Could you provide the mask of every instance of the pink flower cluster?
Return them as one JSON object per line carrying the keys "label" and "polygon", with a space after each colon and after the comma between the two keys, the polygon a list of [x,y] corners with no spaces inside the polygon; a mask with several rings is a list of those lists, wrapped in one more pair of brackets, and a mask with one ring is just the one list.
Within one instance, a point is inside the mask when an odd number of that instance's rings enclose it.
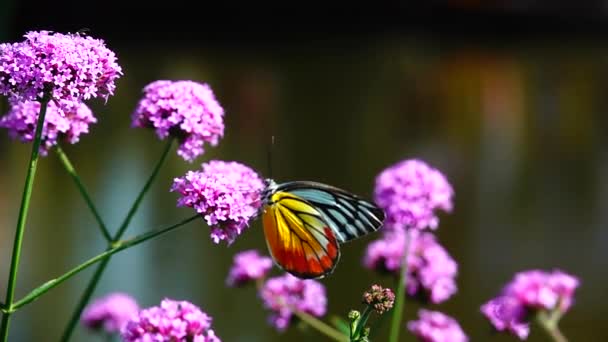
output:
{"label": "pink flower cluster", "polygon": [[[61,140],[74,144],[79,141],[81,135],[89,132],[89,125],[97,122],[97,120],[88,106],[81,102],[71,106],[66,106],[70,109],[64,110],[55,104],[58,101],[51,101],[48,105],[43,128],[41,141],[40,152],[43,155],[47,155],[48,151]],[[12,139],[19,139],[23,142],[32,142],[34,139],[37,122],[41,104],[36,101],[28,101],[18,102],[10,101],[13,102],[10,110],[4,117],[0,118],[0,127],[7,128]]]}
{"label": "pink flower cluster", "polygon": [[452,187],[442,173],[420,160],[410,159],[398,163],[387,168],[377,176],[375,190],[375,201],[386,213],[385,227],[395,229],[423,229],[427,228],[436,229],[440,221],[434,212],[439,209],[449,212],[453,209],[452,198],[454,193]]}
{"label": "pink flower cluster", "polygon": [[94,301],[85,308],[81,320],[84,325],[90,329],[95,330],[102,330],[107,333],[118,333],[125,327],[128,322],[138,314],[139,307],[136,301],[129,295],[122,293],[112,293]]}
{"label": "pink flower cluster", "polygon": [[529,333],[528,318],[540,310],[550,312],[557,311],[561,314],[565,313],[572,304],[575,290],[579,285],[579,280],[573,276],[558,270],[550,272],[539,270],[531,270],[517,273],[512,281],[505,286],[501,294],[496,298],[489,301],[481,307],[481,311],[498,331],[506,331],[518,336],[521,340],[526,339]]}
{"label": "pink flower cluster", "polygon": [[257,173],[250,168],[240,163],[215,160],[202,164],[202,171],[188,171],[185,176],[175,179],[170,191],[181,193],[177,206],[184,206],[193,208],[202,216],[211,228],[211,237],[216,244],[225,239],[229,245],[239,236],[248,225],[248,222],[256,215],[260,204],[260,193],[264,187],[264,183]]}
{"label": "pink flower cluster", "polygon": [[[455,280],[458,270],[458,265],[438,242],[431,233],[413,231],[409,233],[410,239],[407,260],[408,265],[407,288],[408,295],[427,299],[436,304],[445,301],[458,291]],[[402,231],[392,231],[386,233],[381,239],[374,241],[368,245],[363,262],[365,267],[382,272],[387,272],[398,275],[401,269],[407,235]]]}
{"label": "pink flower cluster", "polygon": [[147,342],[151,341],[168,342],[180,341],[205,342],[220,342],[220,340],[215,334],[211,327],[212,318],[194,305],[186,301],[176,301],[168,299],[164,299],[159,306],[150,307],[141,311],[138,316],[129,321],[122,332],[123,341],[130,342]]}
{"label": "pink flower cluster", "polygon": [[289,274],[268,279],[260,291],[260,295],[264,303],[265,307],[272,311],[272,313],[269,319],[271,324],[281,331],[286,329],[289,325],[293,316],[293,310],[297,310],[314,316],[321,317],[326,313],[327,303],[327,299],[324,286],[320,282],[313,280],[305,280],[297,278]]}
{"label": "pink flower cluster", "polygon": [[264,279],[270,271],[273,265],[272,259],[266,256],[261,256],[257,250],[248,250],[239,253],[234,256],[234,262],[226,281],[227,285],[233,287],[239,287],[258,280]]}
{"label": "pink flower cluster", "polygon": [[423,342],[467,342],[468,338],[461,328],[457,321],[450,317],[440,312],[421,309],[419,312],[419,320],[408,322],[408,329]]}
{"label": "pink flower cluster", "polygon": [[207,84],[190,81],[176,81],[160,80],[151,83],[144,88],[144,96],[139,102],[132,116],[132,127],[153,128],[160,139],[164,139],[171,135],[179,140],[178,154],[184,159],[191,162],[196,158],[204,153],[203,147],[205,143],[216,146],[224,132],[223,109],[216,99],[211,89]]}
{"label": "pink flower cluster", "polygon": [[64,34],[45,31],[26,33],[24,41],[11,44],[0,44],[0,94],[9,96],[12,101],[21,102],[31,100],[38,100],[43,97],[43,93],[48,92],[53,100],[58,101],[57,105],[63,110],[69,111],[70,107],[78,105],[82,100],[98,97],[107,98],[114,93],[115,87],[114,81],[122,75],[121,67],[117,64],[115,53],[106,48],[103,41],[79,34]]}

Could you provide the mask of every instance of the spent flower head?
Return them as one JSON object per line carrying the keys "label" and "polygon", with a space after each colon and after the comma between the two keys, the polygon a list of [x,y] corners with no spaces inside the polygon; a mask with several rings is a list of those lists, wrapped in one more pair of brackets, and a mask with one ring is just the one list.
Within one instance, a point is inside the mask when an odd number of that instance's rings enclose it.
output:
{"label": "spent flower head", "polygon": [[573,302],[574,293],[580,282],[576,277],[558,270],[550,272],[539,270],[530,270],[517,273],[511,281],[503,289],[498,297],[489,301],[481,307],[481,311],[490,321],[496,330],[509,332],[517,336],[521,339],[526,339],[529,333],[529,319],[539,311],[543,311],[551,314],[556,313],[560,316],[568,311]]}
{"label": "spent flower head", "polygon": [[418,311],[419,319],[417,320],[408,322],[407,327],[420,341],[427,342],[464,342],[468,341],[468,338],[456,320],[440,312],[422,309]]}
{"label": "spent flower head", "polygon": [[192,81],[176,81],[160,80],[148,84],[144,89],[144,96],[139,102],[132,116],[132,127],[153,128],[159,138],[164,139],[170,136],[177,138],[180,143],[177,153],[184,159],[191,162],[196,158],[204,153],[204,144],[217,145],[224,132],[224,124],[223,120],[224,110],[216,99],[209,85]]}
{"label": "spent flower head", "polygon": [[[49,150],[63,140],[72,144],[78,143],[81,135],[89,132],[89,125],[98,122],[91,110],[83,103],[79,103],[66,110],[61,106],[59,106],[55,103],[63,101],[51,101],[48,105],[42,132],[40,150],[41,155],[47,155]],[[25,101],[19,102],[11,101],[11,107],[8,113],[4,116],[0,118],[0,126],[9,130],[9,136],[14,139],[18,139],[24,142],[32,142],[34,139],[36,127],[41,105],[38,101]]]}
{"label": "spent flower head", "polygon": [[265,278],[271,270],[273,263],[272,259],[266,256],[261,256],[257,250],[248,250],[236,254],[234,257],[233,264],[226,281],[227,285],[233,287],[239,287],[250,283],[250,282],[259,280]]}
{"label": "spent flower head", "polygon": [[250,168],[237,162],[229,162],[215,160],[202,164],[202,171],[188,171],[182,178],[175,178],[170,190],[182,194],[176,205],[190,207],[202,216],[211,228],[211,237],[216,244],[225,239],[229,245],[240,235],[247,226],[249,221],[255,216],[261,203],[260,192],[264,187],[264,183],[257,173]]}
{"label": "spent flower head", "polygon": [[108,49],[103,41],[81,34],[63,34],[46,31],[32,32],[24,34],[25,40],[21,42],[9,44],[0,44],[0,93],[17,102],[42,99],[45,94],[49,95],[63,109],[69,111],[70,106],[75,106],[83,100],[98,97],[106,99],[114,93],[115,87],[114,81],[122,75],[121,67],[117,64],[115,53]]}
{"label": "spent flower head", "polygon": [[297,278],[289,274],[284,274],[286,275],[270,278],[266,281],[259,294],[263,301],[266,308],[272,311],[269,321],[273,325],[280,331],[285,330],[291,322],[295,310],[319,317],[323,316],[326,312],[327,302],[326,292],[324,287],[320,282],[313,280],[306,280]]}
{"label": "spent flower head", "polygon": [[395,295],[390,288],[384,288],[379,285],[373,284],[369,290],[364,293],[363,298],[363,303],[371,307],[380,315],[388,311],[393,307],[395,299]]}
{"label": "spent flower head", "polygon": [[111,293],[94,301],[87,306],[84,311],[81,318],[82,323],[88,328],[96,331],[101,330],[107,333],[119,333],[134,316],[138,315],[139,307],[136,301],[129,295],[122,293]]}
{"label": "spent flower head", "polygon": [[452,199],[454,191],[444,175],[421,160],[411,159],[394,164],[383,171],[376,177],[375,194],[375,201],[386,213],[385,226],[390,229],[437,229],[439,220],[435,213],[436,210],[441,209],[447,212],[451,211],[453,206]]}
{"label": "spent flower head", "polygon": [[[458,272],[458,265],[442,246],[437,242],[435,236],[428,232],[411,231],[409,235],[409,243],[407,260],[408,264],[407,287],[407,294],[426,300],[436,304],[445,301],[458,291],[455,280]],[[407,234],[402,231],[387,231],[381,239],[371,242],[367,247],[363,262],[366,268],[382,272],[387,272],[398,276],[401,269]]]}
{"label": "spent flower head", "polygon": [[122,331],[122,337],[125,342],[147,342],[151,341],[168,342],[182,341],[205,342],[220,342],[220,340],[215,334],[211,327],[212,318],[190,302],[184,301],[177,301],[169,299],[164,299],[159,306],[154,306],[143,310],[135,317],[130,321]]}

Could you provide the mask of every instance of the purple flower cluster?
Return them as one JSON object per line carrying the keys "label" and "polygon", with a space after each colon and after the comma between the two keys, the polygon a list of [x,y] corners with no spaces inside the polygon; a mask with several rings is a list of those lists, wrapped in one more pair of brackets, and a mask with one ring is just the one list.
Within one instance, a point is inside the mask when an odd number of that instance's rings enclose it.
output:
{"label": "purple flower cluster", "polygon": [[259,255],[258,250],[248,250],[239,253],[234,256],[234,263],[230,271],[226,282],[228,286],[235,287],[243,286],[253,281],[256,281],[265,278],[271,270],[273,263],[272,259],[268,257]]}
{"label": "purple flower cluster", "polygon": [[530,330],[528,319],[528,313],[526,309],[516,298],[502,296],[491,300],[481,307],[481,311],[490,321],[496,330],[509,332],[522,340],[525,340],[529,334]]}
{"label": "purple flower cluster", "polygon": [[117,64],[115,53],[106,48],[103,41],[79,34],[64,34],[45,31],[27,33],[23,42],[9,44],[0,44],[0,94],[7,95],[14,101],[40,100],[45,92],[49,92],[51,98],[57,101],[62,110],[68,110],[83,100],[98,97],[108,98],[115,90],[115,82],[122,74],[121,67]]}
{"label": "purple flower cluster", "polygon": [[135,300],[127,294],[119,293],[113,293],[96,300],[86,307],[81,319],[83,324],[90,329],[97,330],[103,329],[107,333],[116,333],[121,331],[131,319],[137,315],[139,310],[139,306]]}
{"label": "purple flower cluster", "polygon": [[561,314],[565,313],[572,305],[574,292],[579,285],[579,280],[575,277],[558,270],[551,272],[539,270],[532,270],[521,272],[516,274],[512,281],[505,286],[500,296],[489,301],[481,307],[481,311],[498,331],[507,331],[523,339],[527,338],[529,332],[528,317],[540,310],[551,312],[557,311]]}
{"label": "purple flower cluster", "polygon": [[144,89],[144,96],[139,102],[132,116],[132,127],[154,128],[159,138],[164,139],[170,135],[178,139],[180,143],[178,154],[184,159],[191,162],[197,157],[204,153],[203,144],[208,143],[215,147],[224,133],[223,109],[216,99],[209,85],[190,81],[176,81],[160,80],[148,84]]}
{"label": "purple flower cluster", "polygon": [[464,342],[468,341],[468,338],[461,328],[457,321],[450,317],[440,312],[421,309],[419,312],[419,320],[408,322],[408,328],[420,341],[427,342]]}
{"label": "purple flower cluster", "polygon": [[178,200],[178,206],[184,206],[193,208],[202,216],[211,228],[211,237],[216,244],[225,239],[229,245],[237,238],[248,225],[249,221],[255,216],[261,203],[260,198],[260,192],[264,187],[264,183],[257,173],[250,168],[240,163],[215,160],[202,164],[202,171],[189,171],[182,178],[175,178],[171,190],[178,192],[182,195]]}
{"label": "purple flower cluster", "polygon": [[[40,152],[43,155],[47,155],[48,151],[61,140],[65,140],[70,143],[73,144],[79,141],[81,134],[85,134],[89,132],[89,125],[97,122],[91,110],[82,102],[72,106],[67,106],[69,110],[63,110],[61,106],[57,106],[55,101],[51,101],[48,105],[43,128]],[[9,135],[14,139],[19,139],[23,142],[33,142],[39,113],[41,105],[38,101],[28,101],[18,102],[10,101],[13,102],[10,110],[4,117],[0,118],[0,127],[9,129]]]}
{"label": "purple flower cluster", "polygon": [[395,229],[410,228],[417,229],[437,229],[439,220],[435,213],[438,208],[448,212],[452,210],[453,189],[443,174],[420,160],[413,159],[403,161],[387,168],[376,178],[375,195],[375,201],[386,213],[385,227]]}
{"label": "purple flower cluster", "polygon": [[294,310],[307,313],[314,316],[321,317],[326,313],[327,299],[324,286],[321,283],[314,280],[305,280],[297,278],[289,274],[268,279],[261,290],[260,294],[265,306],[273,312],[270,317],[270,323],[281,331],[285,330],[290,324]]}
{"label": "purple flower cluster", "polygon": [[363,303],[371,307],[380,315],[388,311],[393,307],[395,299],[395,295],[390,288],[383,288],[379,285],[375,284],[371,286],[370,290],[366,291],[363,296]]}
{"label": "purple flower cluster", "polygon": [[[407,295],[427,298],[434,304],[440,303],[451,297],[457,290],[455,279],[458,272],[458,265],[438,242],[431,233],[413,231],[409,232],[410,239],[407,260],[408,265],[407,288]],[[387,272],[398,275],[401,269],[407,234],[402,231],[389,231],[382,238],[369,244],[363,262],[366,268],[383,272]]]}
{"label": "purple flower cluster", "polygon": [[159,306],[156,306],[142,310],[138,315],[130,321],[122,331],[122,337],[125,342],[147,342],[151,341],[166,342],[188,341],[197,342],[220,342],[220,340],[215,334],[211,327],[212,318],[194,305],[186,301],[176,301],[168,299],[164,299]]}

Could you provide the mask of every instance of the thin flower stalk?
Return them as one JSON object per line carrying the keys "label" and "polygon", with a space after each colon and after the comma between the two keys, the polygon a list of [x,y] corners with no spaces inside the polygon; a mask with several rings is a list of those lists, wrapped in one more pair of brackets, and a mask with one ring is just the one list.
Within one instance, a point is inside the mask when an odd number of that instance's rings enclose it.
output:
{"label": "thin flower stalk", "polygon": [[[81,316],[83,311],[93,294],[111,258],[107,258],[100,263],[82,295],[61,337],[61,341],[65,342],[69,340]],[[120,240],[128,227],[134,215],[137,211],[141,202],[153,183],[157,176],[168,155],[174,139],[169,139],[167,142],[159,160],[150,176],[131,207],[126,217],[109,243],[109,248],[118,241]]]}
{"label": "thin flower stalk", "polygon": [[389,339],[390,342],[397,342],[399,339],[399,334],[401,329],[401,325],[404,303],[406,298],[405,294],[407,286],[408,276],[407,278],[408,268],[407,258],[409,253],[411,234],[409,230],[406,228],[404,232],[405,238],[403,258],[401,265],[400,275],[396,286],[397,290],[395,298],[395,306],[393,312],[391,323]]}
{"label": "thin flower stalk", "polygon": [[68,157],[60,146],[59,144],[54,148],[63,166],[71,177],[74,182],[78,188],[87,205],[91,211],[95,218],[98,224],[100,230],[107,242],[112,242],[112,237],[109,232],[107,227],[94,204],[85,187]]}
{"label": "thin flower stalk", "polygon": [[8,336],[11,314],[11,310],[14,305],[13,303],[22,245],[25,229],[30,201],[36,172],[43,127],[50,96],[46,94],[41,100],[40,112],[37,123],[34,141],[32,149],[22,197],[16,230],[12,253],[5,303],[5,311],[8,307],[8,311],[3,314],[0,330],[0,340],[4,342],[8,340]]}
{"label": "thin flower stalk", "polygon": [[568,342],[568,340],[563,334],[560,330],[557,323],[561,317],[561,313],[556,310],[551,316],[545,311],[539,311],[536,316],[536,320],[550,338],[555,342]]}
{"label": "thin flower stalk", "polygon": [[106,260],[116,253],[135,246],[176,229],[198,218],[198,214],[183,220],[176,224],[160,229],[141,234],[127,240],[115,242],[112,247],[101,253],[91,258],[60,276],[47,282],[33,290],[28,294],[14,304],[10,309],[3,312],[9,314],[34,301],[44,294],[80,272],[100,261]]}
{"label": "thin flower stalk", "polygon": [[296,317],[307,324],[333,340],[343,342],[347,342],[349,341],[348,337],[344,335],[340,332],[324,322],[314,316],[307,313],[299,310],[291,306],[290,309]]}

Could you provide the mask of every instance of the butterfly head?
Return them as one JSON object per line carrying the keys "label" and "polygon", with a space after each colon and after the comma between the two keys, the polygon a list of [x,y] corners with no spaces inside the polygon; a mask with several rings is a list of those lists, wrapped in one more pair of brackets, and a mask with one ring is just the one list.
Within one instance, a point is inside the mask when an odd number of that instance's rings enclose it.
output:
{"label": "butterfly head", "polygon": [[263,202],[263,203],[268,204],[272,195],[276,190],[278,187],[277,183],[272,179],[267,177],[264,181],[265,187],[263,191],[262,190],[261,198]]}

